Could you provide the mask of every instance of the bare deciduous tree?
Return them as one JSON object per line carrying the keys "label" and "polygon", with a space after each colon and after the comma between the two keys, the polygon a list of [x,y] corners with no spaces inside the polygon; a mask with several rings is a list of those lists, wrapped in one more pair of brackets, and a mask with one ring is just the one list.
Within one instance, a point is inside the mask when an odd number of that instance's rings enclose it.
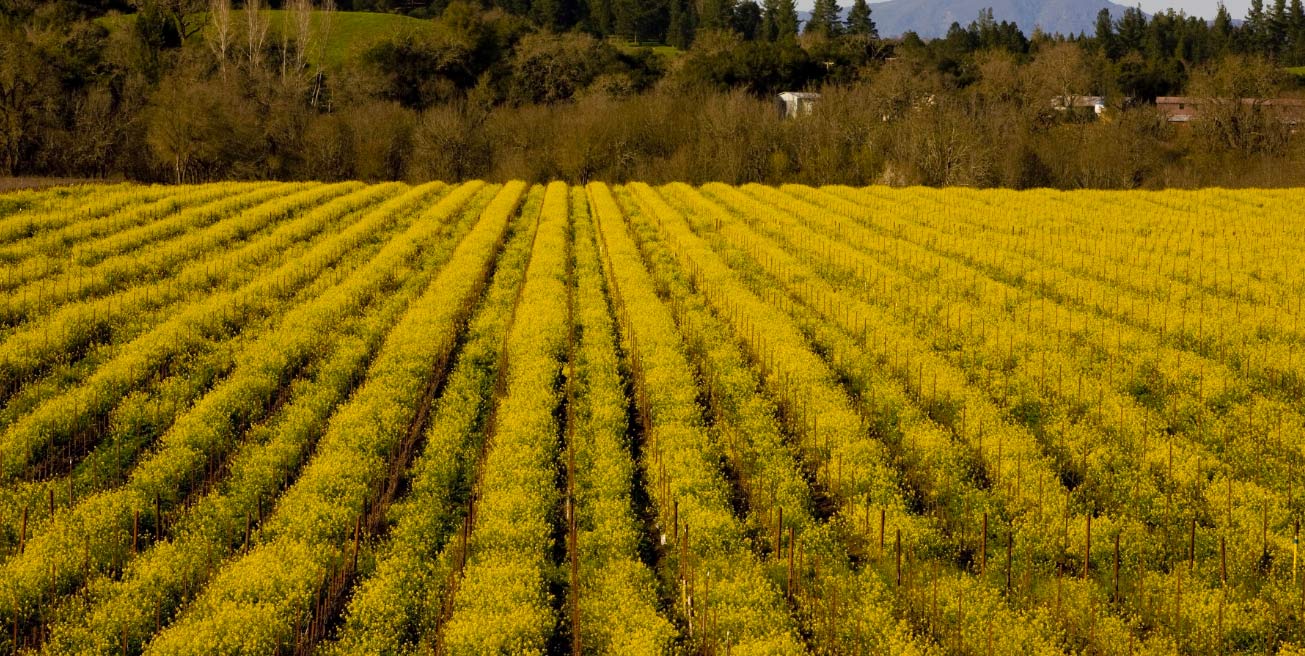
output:
{"label": "bare deciduous tree", "polygon": [[1290,128],[1267,102],[1276,96],[1283,74],[1272,61],[1260,57],[1237,55],[1198,70],[1190,80],[1190,95],[1200,100],[1200,115],[1193,125],[1195,134],[1205,150],[1212,153],[1231,151],[1244,154],[1281,153],[1289,141]]}
{"label": "bare deciduous tree", "polygon": [[921,108],[910,115],[904,123],[905,128],[899,135],[896,154],[900,160],[910,166],[921,183],[932,186],[984,186],[990,184],[993,174],[991,157],[973,121],[957,103],[946,101]]}
{"label": "bare deciduous tree", "polygon": [[171,23],[178,36],[184,41],[197,34],[205,27],[206,21],[205,13],[209,0],[133,0],[132,4],[139,9],[151,6],[162,16]]}
{"label": "bare deciduous tree", "polygon": [[269,27],[267,19],[261,13],[261,0],[246,0],[244,11],[245,17],[247,41],[247,52],[248,64],[251,71],[256,70],[262,66],[268,31]]}
{"label": "bare deciduous tree", "polygon": [[217,61],[220,73],[225,78],[231,50],[235,39],[231,0],[212,0],[210,7],[210,20],[212,27],[207,36],[207,41]]}
{"label": "bare deciduous tree", "polygon": [[309,55],[313,42],[313,19],[314,9],[311,0],[287,0],[285,4],[285,18],[279,31],[280,71],[283,82],[298,76],[307,69]]}
{"label": "bare deciduous tree", "polygon": [[288,33],[293,29],[295,38],[291,73],[296,75],[307,69],[309,53],[314,43],[312,26],[314,10],[311,0],[289,0],[286,5],[289,24],[282,31]]}
{"label": "bare deciduous tree", "polygon": [[318,51],[316,54],[319,66],[325,55],[326,45],[330,40],[337,9],[337,3],[333,0],[323,0],[318,11],[318,31],[315,42]]}
{"label": "bare deciduous tree", "polygon": [[56,84],[56,77],[23,33],[16,31],[0,32],[0,175],[10,175],[19,170],[24,151],[38,137],[43,119],[50,115],[55,91],[51,87]]}
{"label": "bare deciduous tree", "polygon": [[1030,87],[1036,95],[1032,100],[1039,107],[1046,107],[1048,103],[1071,110],[1079,106],[1079,101],[1092,94],[1092,77],[1084,50],[1078,44],[1065,42],[1043,48],[1030,63],[1026,72]]}
{"label": "bare deciduous tree", "polygon": [[315,49],[313,56],[316,60],[318,69],[315,75],[315,82],[313,86],[312,105],[315,109],[319,106],[324,78],[322,71],[322,67],[325,60],[327,43],[329,43],[334,25],[335,15],[337,8],[335,0],[323,0],[319,11],[317,24],[318,28],[314,41]]}

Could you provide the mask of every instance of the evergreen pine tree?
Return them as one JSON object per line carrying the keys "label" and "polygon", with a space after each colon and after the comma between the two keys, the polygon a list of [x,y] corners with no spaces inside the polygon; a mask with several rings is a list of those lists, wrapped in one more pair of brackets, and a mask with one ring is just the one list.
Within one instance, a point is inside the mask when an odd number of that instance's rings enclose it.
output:
{"label": "evergreen pine tree", "polygon": [[847,30],[850,34],[874,38],[878,38],[878,29],[871,16],[871,10],[866,0],[855,0],[852,8],[849,13],[847,21]]}
{"label": "evergreen pine tree", "polygon": [[615,28],[612,13],[612,0],[589,0],[588,4],[589,8],[588,14],[590,24],[594,30],[603,36],[611,35],[615,32]]}
{"label": "evergreen pine tree", "polygon": [[496,8],[515,15],[524,15],[529,13],[530,9],[530,4],[529,0],[492,0],[488,5],[492,8]]}
{"label": "evergreen pine tree", "polygon": [[841,9],[838,4],[838,0],[815,0],[814,7],[810,18],[803,31],[808,34],[820,34],[827,37],[833,37],[841,34]]}
{"label": "evergreen pine tree", "polygon": [[795,0],[779,0],[780,11],[776,22],[779,32],[779,40],[794,39],[798,35],[799,29],[799,21],[796,7]]}
{"label": "evergreen pine tree", "polygon": [[1263,25],[1265,17],[1263,0],[1251,0],[1250,6],[1245,21],[1247,26],[1256,25]]}
{"label": "evergreen pine tree", "polygon": [[1286,0],[1275,0],[1273,7],[1266,17],[1266,23],[1267,39],[1270,51],[1275,54],[1282,52],[1286,48],[1289,38],[1289,26]]}
{"label": "evergreen pine tree", "polygon": [[1288,47],[1286,52],[1291,65],[1299,65],[1305,58],[1305,7],[1302,0],[1292,0],[1286,19],[1287,25]]}
{"label": "evergreen pine tree", "polygon": [[1114,22],[1109,9],[1102,8],[1097,16],[1095,30],[1095,36],[1097,44],[1100,49],[1107,57],[1114,58],[1118,57],[1118,48],[1114,28]]}
{"label": "evergreen pine tree", "polygon": [[798,32],[798,21],[795,0],[765,0],[762,35],[766,39],[772,41],[781,41],[795,38]]}
{"label": "evergreen pine tree", "polygon": [[1121,54],[1134,51],[1141,52],[1144,47],[1148,32],[1148,22],[1146,17],[1140,9],[1128,8],[1124,13],[1117,26],[1117,41]]}
{"label": "evergreen pine tree", "polygon": [[752,41],[762,37],[761,32],[764,21],[762,9],[755,0],[744,0],[734,7],[733,30],[741,35],[745,40]]}
{"label": "evergreen pine tree", "polygon": [[703,29],[724,30],[732,27],[735,4],[734,0],[702,0],[702,12],[698,19],[698,27]]}
{"label": "evergreen pine tree", "polygon": [[561,31],[570,25],[570,18],[567,3],[562,0],[533,0],[530,6],[530,17],[536,23],[550,30]]}
{"label": "evergreen pine tree", "polygon": [[1263,0],[1252,0],[1243,25],[1243,30],[1247,48],[1255,52],[1262,52],[1267,45],[1267,28]]}
{"label": "evergreen pine tree", "polygon": [[1215,52],[1220,54],[1226,51],[1232,44],[1235,28],[1232,17],[1225,5],[1221,2],[1218,7],[1218,11],[1212,27],[1211,34]]}
{"label": "evergreen pine tree", "polygon": [[638,42],[656,41],[663,42],[667,40],[671,0],[612,0],[612,10],[614,33],[623,38]]}
{"label": "evergreen pine tree", "polygon": [[768,41],[776,41],[778,34],[778,27],[775,21],[777,12],[778,0],[763,0],[762,21],[758,36],[760,39]]}
{"label": "evergreen pine tree", "polygon": [[667,44],[683,50],[689,48],[692,44],[697,25],[697,21],[694,10],[694,2],[690,0],[671,0],[667,39]]}

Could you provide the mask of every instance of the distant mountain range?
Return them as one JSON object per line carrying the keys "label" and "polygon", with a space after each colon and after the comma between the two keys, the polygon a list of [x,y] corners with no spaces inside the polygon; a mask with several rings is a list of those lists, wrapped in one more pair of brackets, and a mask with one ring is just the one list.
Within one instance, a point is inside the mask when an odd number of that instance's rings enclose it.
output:
{"label": "distant mountain range", "polygon": [[[891,0],[871,4],[872,15],[882,37],[895,37],[912,30],[925,39],[944,36],[953,22],[966,26],[977,18],[982,10],[992,8],[997,21],[1013,21],[1028,35],[1037,27],[1048,33],[1074,34],[1094,32],[1096,17],[1101,9],[1108,8],[1117,19],[1128,7],[1105,0]],[[799,17],[804,21],[809,17],[809,13],[804,13]],[[846,10],[851,0],[842,0]]]}

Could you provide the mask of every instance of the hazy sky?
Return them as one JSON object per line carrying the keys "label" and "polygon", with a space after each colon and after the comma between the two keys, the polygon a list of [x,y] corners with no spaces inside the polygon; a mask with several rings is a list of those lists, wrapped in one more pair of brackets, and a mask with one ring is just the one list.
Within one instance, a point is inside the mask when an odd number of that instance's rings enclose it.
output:
{"label": "hazy sky", "polygon": [[[1117,3],[1129,6],[1141,5],[1143,9],[1149,12],[1160,11],[1170,8],[1186,11],[1190,15],[1198,15],[1212,18],[1217,10],[1218,0],[1139,0],[1112,0]],[[1226,5],[1234,18],[1241,18],[1245,16],[1250,4],[1250,0],[1225,0]],[[813,0],[798,0],[799,9],[810,9]],[[850,5],[852,0],[841,0],[840,5]]]}

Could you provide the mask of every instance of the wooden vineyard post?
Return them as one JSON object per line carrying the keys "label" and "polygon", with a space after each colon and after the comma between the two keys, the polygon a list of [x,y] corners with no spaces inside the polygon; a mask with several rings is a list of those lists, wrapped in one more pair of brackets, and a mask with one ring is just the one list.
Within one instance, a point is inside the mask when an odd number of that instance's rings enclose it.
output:
{"label": "wooden vineyard post", "polygon": [[[1166,560],[1170,560],[1168,554],[1171,553],[1172,545],[1170,533],[1173,516],[1172,505],[1172,484],[1166,492],[1165,503],[1165,523],[1164,548]],[[1173,439],[1170,437],[1168,445],[1168,460],[1166,474],[1166,480],[1173,481]]]}
{"label": "wooden vineyard post", "polygon": [[352,554],[352,571],[356,571],[359,556],[362,530],[362,515],[360,515],[356,520],[354,534]]}
{"label": "wooden vineyard post", "polygon": [[1262,518],[1262,553],[1265,557],[1269,553],[1267,540],[1268,520],[1268,507],[1267,502],[1261,502]]}
{"label": "wooden vineyard post", "polygon": [[985,511],[982,518],[982,532],[981,541],[980,564],[980,576],[986,575],[987,544],[988,532],[988,515]]}
{"label": "wooden vineyard post", "polygon": [[29,508],[25,506],[22,514],[19,544],[18,551],[21,555],[25,550],[25,540],[27,531]]}
{"label": "wooden vineyard post", "polygon": [[678,499],[672,503],[672,521],[675,541],[679,542],[679,533],[678,510]]}
{"label": "wooden vineyard post", "polygon": [[957,592],[957,610],[956,639],[957,653],[963,653],[965,641],[964,626],[964,612],[963,599],[964,591],[961,587]]}
{"label": "wooden vineyard post", "polygon": [[571,608],[572,653],[578,656],[581,652],[580,619],[579,594],[578,542],[576,519],[572,509],[569,525],[570,541],[570,588]]}
{"label": "wooden vineyard post", "polygon": [[[1226,480],[1227,494],[1226,515],[1225,526],[1231,529],[1232,523],[1232,507],[1233,503],[1232,488],[1232,474],[1230,469],[1225,472]],[[1224,449],[1227,450],[1227,431],[1225,428],[1225,442]]]}
{"label": "wooden vineyard post", "polygon": [[939,621],[938,604],[938,583],[940,576],[937,563],[934,563],[930,577],[931,581],[930,613],[929,617],[930,626],[936,628]]}
{"label": "wooden vineyard post", "polygon": [[680,579],[682,584],[689,579],[690,575],[689,552],[689,525],[686,521],[683,531],[683,537],[679,545],[680,549],[680,560],[679,564],[680,570]]}
{"label": "wooden vineyard post", "polygon": [[1113,562],[1113,599],[1117,605],[1120,601],[1119,582],[1120,540],[1120,536],[1117,532],[1114,539]]}
{"label": "wooden vineyard post", "polygon": [[901,532],[899,528],[896,531],[895,545],[896,563],[896,584],[900,589],[902,582],[902,570],[901,566],[902,562],[901,557]]}
{"label": "wooden vineyard post", "polygon": [[1089,575],[1091,551],[1091,516],[1090,512],[1086,517],[1085,546],[1085,555],[1082,578],[1086,581]]}
{"label": "wooden vineyard post", "polygon": [[1220,539],[1220,565],[1221,585],[1226,588],[1227,582],[1226,557],[1226,538],[1222,537]]}
{"label": "wooden vineyard post", "polygon": [[133,513],[132,536],[132,551],[133,555],[138,553],[139,543],[139,510],[134,510]]}
{"label": "wooden vineyard post", "polygon": [[778,560],[783,558],[782,545],[783,523],[783,509],[781,505],[777,509],[774,548],[775,558]]}
{"label": "wooden vineyard post", "polygon": [[864,524],[863,531],[867,546],[867,554],[869,551],[869,546],[872,542],[873,536],[871,532],[871,505],[869,496],[867,496],[866,501],[864,517]]}
{"label": "wooden vineyard post", "polygon": [[1181,633],[1182,629],[1182,588],[1183,574],[1180,568],[1177,573],[1174,613],[1175,633]]}
{"label": "wooden vineyard post", "polygon": [[1058,563],[1056,569],[1056,585],[1055,606],[1054,604],[1055,613],[1060,614],[1061,600],[1063,580],[1065,572],[1063,563]]}
{"label": "wooden vineyard post", "polygon": [[794,585],[794,566],[796,542],[795,537],[795,528],[790,528],[788,557],[787,580],[787,594],[790,599],[793,599]]}
{"label": "wooden vineyard post", "polygon": [[1014,526],[1008,533],[1006,561],[1006,592],[1009,597],[1012,587],[1013,551]]}
{"label": "wooden vineyard post", "polygon": [[881,508],[879,520],[879,540],[878,544],[879,550],[879,557],[882,558],[884,550],[885,536],[885,528],[886,510]]}
{"label": "wooden vineyard post", "polygon": [[1196,526],[1196,519],[1193,518],[1190,525],[1188,558],[1189,564],[1189,571],[1194,570],[1195,562],[1195,548]]}

